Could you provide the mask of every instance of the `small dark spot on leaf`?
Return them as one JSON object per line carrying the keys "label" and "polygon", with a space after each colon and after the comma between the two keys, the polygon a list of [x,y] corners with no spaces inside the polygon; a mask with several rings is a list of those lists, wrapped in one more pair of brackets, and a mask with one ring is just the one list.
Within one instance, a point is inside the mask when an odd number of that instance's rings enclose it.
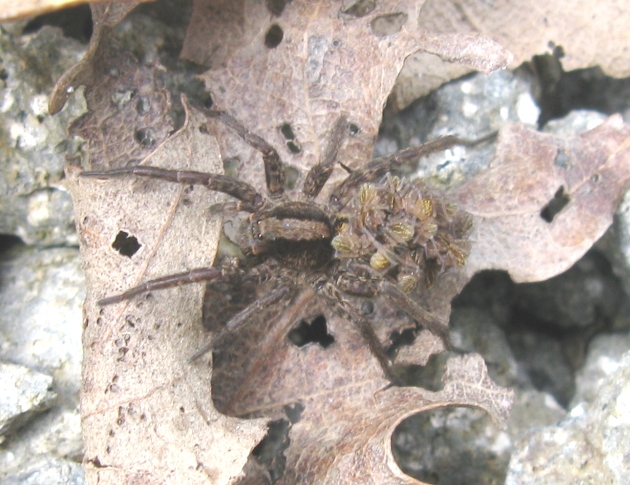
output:
{"label": "small dark spot on leaf", "polygon": [[600,174],[597,173],[593,175],[592,174],[591,181],[594,183],[599,183],[601,178]]}
{"label": "small dark spot on leaf", "polygon": [[112,242],[112,247],[123,256],[131,257],[138,251],[141,246],[138,241],[136,237],[131,235],[124,231],[120,231],[117,235],[113,243]]}
{"label": "small dark spot on leaf", "polygon": [[327,332],[326,318],[322,315],[317,315],[310,324],[304,320],[301,321],[299,325],[290,331],[287,336],[292,343],[298,347],[302,347],[310,343],[318,343],[322,348],[326,348],[334,342],[334,337]]}
{"label": "small dark spot on leaf", "polygon": [[549,223],[551,223],[556,215],[570,202],[570,198],[564,191],[564,187],[560,187],[554,196],[542,210],[540,215],[542,219]]}
{"label": "small dark spot on leaf", "polygon": [[349,126],[349,131],[351,136],[354,136],[359,133],[360,129],[360,128],[357,124],[353,123],[350,123]]}
{"label": "small dark spot on leaf", "polygon": [[209,131],[206,123],[201,123],[203,124],[200,124],[198,129],[200,133],[205,134],[209,134]]}
{"label": "small dark spot on leaf", "polygon": [[292,154],[297,154],[301,152],[301,148],[299,144],[294,141],[290,141],[288,142],[287,143],[287,147]]}
{"label": "small dark spot on leaf", "polygon": [[294,132],[292,129],[291,125],[289,123],[285,123],[280,126],[280,130],[285,139],[290,140],[294,140],[296,137]]}
{"label": "small dark spot on leaf", "polygon": [[408,18],[407,14],[402,12],[398,13],[394,13],[380,16],[376,18],[370,23],[373,34],[379,37],[384,37],[398,33],[402,29],[403,25],[407,22]]}
{"label": "small dark spot on leaf", "polygon": [[181,414],[185,413],[185,409],[184,406],[180,406],[179,410]]}
{"label": "small dark spot on leaf", "polygon": [[137,142],[144,147],[152,147],[155,143],[155,139],[150,129],[139,129],[135,132],[134,136]]}
{"label": "small dark spot on leaf", "polygon": [[356,18],[360,18],[368,14],[374,10],[376,5],[375,0],[357,0],[351,5],[345,9],[342,13]]}
{"label": "small dark spot on leaf", "polygon": [[3,69],[0,69],[0,80],[5,81],[8,79],[9,75],[8,76],[8,72],[5,68],[1,68]]}
{"label": "small dark spot on leaf", "polygon": [[265,37],[265,46],[270,49],[274,49],[282,42],[284,33],[281,27],[277,24],[273,24],[268,30]]}

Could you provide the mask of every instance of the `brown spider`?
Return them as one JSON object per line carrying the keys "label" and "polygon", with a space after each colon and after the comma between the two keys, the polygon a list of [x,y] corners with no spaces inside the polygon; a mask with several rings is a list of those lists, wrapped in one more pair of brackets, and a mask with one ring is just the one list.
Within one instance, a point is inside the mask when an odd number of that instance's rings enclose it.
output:
{"label": "brown spider", "polygon": [[236,283],[262,284],[273,279],[276,283],[268,293],[234,314],[213,339],[210,347],[197,354],[219,347],[226,337],[261,311],[279,303],[291,300],[300,286],[310,285],[318,297],[339,316],[356,325],[387,377],[394,382],[399,382],[391,371],[389,361],[371,325],[350,302],[348,296],[370,298],[382,295],[416,322],[441,338],[446,347],[450,348],[447,324],[422,308],[410,295],[411,291],[426,288],[445,270],[465,264],[469,249],[467,238],[471,228],[471,218],[420,183],[401,180],[389,172],[428,154],[459,144],[472,143],[448,136],[371,161],[358,169],[350,172],[348,176],[333,189],[327,204],[314,201],[326,184],[337,161],[337,155],[349,126],[346,117],[341,116],[332,129],[329,145],[322,160],[308,172],[300,192],[290,197],[285,192],[285,169],[276,150],[225,112],[199,108],[209,117],[219,119],[262,155],[269,199],[262,195],[251,185],[227,176],[191,171],[180,171],[148,166],[134,166],[104,171],[84,171],[81,176],[103,179],[132,175],[160,179],[176,183],[200,185],[229,195],[238,200],[234,209],[251,213],[242,228],[237,242],[245,256],[245,264],[231,264],[228,260],[207,268],[201,268],[152,280],[118,295],[99,300],[101,306],[126,300],[144,292],[203,281],[235,287]]}

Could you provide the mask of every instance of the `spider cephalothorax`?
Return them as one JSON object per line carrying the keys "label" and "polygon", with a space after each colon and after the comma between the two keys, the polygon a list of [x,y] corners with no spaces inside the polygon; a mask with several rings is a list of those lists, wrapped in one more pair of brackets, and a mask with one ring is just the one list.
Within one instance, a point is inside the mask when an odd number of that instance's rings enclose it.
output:
{"label": "spider cephalothorax", "polygon": [[83,172],[82,176],[106,179],[110,177],[132,175],[157,178],[177,183],[203,185],[212,190],[222,192],[238,199],[236,209],[250,213],[237,241],[245,256],[245,263],[218,262],[212,268],[202,268],[153,280],[118,295],[101,300],[101,304],[115,303],[147,291],[201,281],[227,285],[227,289],[240,280],[255,284],[276,281],[269,292],[237,311],[213,340],[213,345],[219,345],[224,336],[255,318],[257,311],[290,299],[301,285],[309,285],[331,310],[357,326],[388,377],[394,380],[385,352],[369,323],[351,303],[348,296],[370,298],[380,295],[392,302],[415,321],[441,338],[448,348],[449,342],[447,324],[425,310],[411,296],[413,290],[427,288],[441,272],[465,263],[469,248],[467,237],[471,227],[470,217],[419,182],[409,182],[392,175],[391,171],[428,153],[463,142],[453,137],[447,137],[382,158],[373,160],[356,170],[331,190],[328,202],[320,203],[315,200],[327,182],[337,161],[337,154],[350,124],[341,116],[331,131],[329,144],[322,160],[309,171],[299,192],[292,197],[284,193],[284,167],[275,149],[224,112],[203,110],[208,117],[219,119],[263,155],[268,198],[247,183],[221,175],[144,166],[135,166],[99,172]]}

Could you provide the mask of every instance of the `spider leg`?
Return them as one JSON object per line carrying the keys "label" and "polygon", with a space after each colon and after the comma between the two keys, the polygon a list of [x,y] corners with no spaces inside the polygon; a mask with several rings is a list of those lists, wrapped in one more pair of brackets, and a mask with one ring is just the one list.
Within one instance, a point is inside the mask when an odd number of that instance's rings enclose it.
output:
{"label": "spider leg", "polygon": [[266,184],[271,196],[275,198],[283,194],[285,183],[285,170],[279,155],[275,148],[274,148],[261,137],[251,132],[246,128],[237,120],[226,112],[197,107],[202,112],[210,118],[217,119],[227,126],[231,128],[240,138],[262,154],[265,170]]}
{"label": "spider leg", "polygon": [[209,189],[227,194],[243,202],[243,209],[252,213],[263,204],[263,198],[250,184],[222,175],[191,171],[170,170],[158,167],[141,165],[101,171],[84,171],[78,176],[102,179],[131,175],[159,179],[182,184],[202,185]]}
{"label": "spider leg", "polygon": [[[403,292],[399,288],[396,284],[392,283],[385,279],[377,279],[370,277],[370,270],[365,267],[362,276],[355,276],[343,272],[338,275],[336,279],[336,284],[340,289],[346,293],[362,297],[373,297],[381,293],[396,307],[401,309],[415,321],[422,326],[441,339],[448,350],[452,349],[449,335],[448,326],[437,317],[423,308]],[[354,271],[361,270],[361,266],[356,265]]]}
{"label": "spider leg", "polygon": [[335,313],[342,318],[348,320],[357,327],[368,346],[372,354],[375,356],[387,379],[396,385],[401,386],[403,385],[399,377],[394,374],[391,368],[391,364],[385,352],[384,348],[370,323],[358,313],[356,309],[345,299],[340,291],[331,283],[327,281],[319,281],[315,284],[316,292]]}
{"label": "spider leg", "polygon": [[366,183],[377,181],[383,178],[387,173],[435,152],[442,151],[457,145],[472,146],[486,141],[496,136],[496,132],[477,140],[465,140],[452,135],[446,136],[430,141],[418,146],[408,148],[387,156],[375,159],[361,167],[351,172],[349,176],[334,189],[329,200],[329,207],[333,210],[340,210],[345,206],[359,187]]}
{"label": "spider leg", "polygon": [[185,272],[166,276],[145,282],[120,294],[105,298],[98,301],[98,305],[103,306],[121,302],[129,299],[140,294],[156,290],[164,289],[205,281],[210,281],[215,280],[223,276],[223,272],[222,268],[211,267],[209,268],[200,268]]}
{"label": "spider leg", "polygon": [[200,349],[189,358],[190,363],[208,352],[216,349],[220,347],[224,344],[227,337],[250,322],[254,315],[284,300],[288,300],[293,295],[293,287],[288,285],[284,285],[268,293],[268,294],[257,300],[235,315],[228,321],[221,331],[220,331],[212,338],[211,342]]}
{"label": "spider leg", "polygon": [[342,144],[348,123],[347,117],[343,114],[335,123],[332,129],[332,135],[329,142],[322,160],[310,170],[304,183],[303,190],[304,194],[313,198],[317,196],[328,180],[334,168],[340,146]]}
{"label": "spider leg", "polygon": [[448,326],[444,323],[436,316],[424,309],[412,299],[398,288],[395,284],[383,279],[379,284],[379,288],[382,294],[396,306],[409,315],[412,319],[438,337],[442,340],[447,350],[452,350]]}

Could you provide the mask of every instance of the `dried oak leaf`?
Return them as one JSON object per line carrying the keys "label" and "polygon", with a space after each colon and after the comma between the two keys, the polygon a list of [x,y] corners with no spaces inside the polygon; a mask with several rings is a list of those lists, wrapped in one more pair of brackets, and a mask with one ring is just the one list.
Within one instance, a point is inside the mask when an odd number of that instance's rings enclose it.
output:
{"label": "dried oak leaf", "polygon": [[166,139],[174,128],[168,113],[172,103],[167,90],[158,87],[157,74],[159,67],[139,64],[131,54],[119,51],[110,45],[111,30],[136,4],[114,4],[105,6],[93,5],[92,10],[94,21],[94,32],[87,53],[81,61],[62,76],[57,83],[49,102],[49,111],[53,114],[61,110],[71,92],[85,84],[85,95],[88,112],[73,122],[69,129],[70,134],[80,136],[87,141],[89,164],[92,169],[114,168],[128,164],[130,160],[139,160],[151,154],[160,143]]}
{"label": "dried oak leaf", "polygon": [[[244,33],[251,42],[225,55],[223,67],[208,71],[203,77],[217,107],[229,110],[247,127],[278,148],[284,161],[303,174],[318,161],[325,147],[329,130],[342,113],[347,113],[357,132],[342,150],[340,157],[348,167],[369,161],[381,119],[383,107],[406,57],[419,50],[433,53],[453,62],[460,62],[488,71],[503,68],[511,59],[510,53],[485,36],[438,35],[418,28],[418,20],[421,2],[409,0],[398,2],[376,2],[373,9],[361,16],[347,13],[344,5],[336,1],[324,0],[315,2],[297,1],[288,3],[279,17],[262,11],[262,19],[252,19],[253,13],[248,8],[225,19],[236,33],[242,30],[243,18],[247,13],[247,26],[257,26],[256,34]],[[223,156],[240,160],[241,177],[262,189],[257,171],[249,169],[259,159],[257,154],[226,130],[219,140]],[[193,52],[214,52],[223,39],[222,31],[190,28],[184,50],[194,62],[204,62],[205,58],[193,57]],[[198,0],[194,5],[193,18],[195,22],[212,24],[218,2]],[[344,171],[338,167],[331,181],[344,177]],[[270,36],[279,44],[271,43]]]}
{"label": "dried oak leaf", "polygon": [[[465,269],[469,276],[482,269],[505,269],[516,282],[541,281],[562,273],[575,263],[603,234],[612,223],[615,210],[630,182],[630,132],[619,115],[615,115],[598,127],[575,137],[565,138],[542,133],[517,124],[507,126],[501,129],[494,159],[489,169],[473,178],[458,190],[459,205],[474,216],[474,227],[471,239],[475,241]],[[565,198],[568,203],[550,218],[545,211],[552,208],[553,200]]]}
{"label": "dried oak leaf", "polygon": [[78,87],[83,85],[90,86],[99,84],[99,74],[103,72],[102,68],[105,63],[101,64],[101,57],[107,56],[109,48],[109,37],[112,28],[120,22],[139,2],[114,4],[110,3],[102,5],[91,5],[93,25],[93,31],[87,51],[82,60],[63,74],[57,82],[49,99],[48,109],[51,115],[58,113],[64,106],[68,99]]}
{"label": "dried oak leaf", "polygon": [[[245,422],[216,413],[210,399],[212,370],[188,361],[206,337],[200,324],[202,288],[194,285],[183,291],[164,291],[164,298],[141,298],[118,305],[101,308],[95,303],[99,298],[120,292],[150,278],[212,263],[221,222],[208,212],[217,199],[205,190],[145,180],[108,180],[78,179],[75,167],[68,167],[68,184],[73,197],[87,280],[83,342],[84,349],[81,406],[85,453],[84,463],[89,482],[95,483],[226,483],[240,473],[250,449],[264,436],[264,424],[254,421]],[[151,165],[220,171],[220,155],[204,118],[194,111],[189,111],[185,125],[143,160]],[[128,252],[123,252],[124,240],[134,242]]]}
{"label": "dried oak leaf", "polygon": [[[75,204],[88,281],[86,312],[83,409],[87,472],[91,480],[104,483],[120,481],[222,483],[236,475],[260,434],[257,422],[230,420],[215,414],[210,395],[208,356],[192,365],[187,360],[206,340],[201,333],[201,288],[194,286],[158,292],[101,309],[94,302],[154,277],[212,264],[216,231],[207,213],[214,200],[206,190],[184,188],[152,180],[77,180],[71,167],[68,174]],[[483,37],[437,36],[417,29],[418,5],[415,1],[379,3],[372,12],[359,16],[339,10],[341,3],[330,0],[318,2],[290,2],[279,17],[266,15],[251,41],[225,55],[225,66],[204,75],[216,106],[227,109],[247,127],[278,148],[284,161],[303,175],[320,157],[333,123],[346,112],[356,132],[341,149],[344,163],[355,168],[370,158],[383,106],[405,57],[419,48],[480,66],[504,67],[510,54]],[[391,462],[389,436],[394,425],[410,413],[434,407],[464,404],[486,408],[500,422],[510,406],[510,393],[482,383],[482,394],[452,395],[447,389],[435,395],[416,389],[382,390],[388,383],[354,327],[331,315],[327,324],[337,343],[324,351],[315,345],[298,349],[284,337],[296,322],[320,312],[308,292],[298,295],[290,308],[269,316],[269,327],[251,328],[235,337],[244,343],[230,346],[231,353],[216,353],[220,371],[212,380],[214,401],[227,414],[276,416],[286,404],[308,403],[287,453],[287,462],[306,472],[300,479],[305,482],[334,473],[339,452],[356,464],[372,455],[377,451]],[[264,190],[260,155],[219,124],[203,124],[193,109],[184,128],[168,139],[168,98],[155,88],[152,68],[134,66],[126,57],[112,53],[106,42],[107,27],[93,39],[88,60],[61,80],[50,105],[60,109],[69,86],[86,85],[91,112],[73,127],[89,140],[92,166],[115,167],[135,158],[146,164],[219,172],[219,155],[237,161],[241,178]],[[331,439],[341,450],[309,435],[322,421],[325,415],[328,432],[362,426],[368,418],[375,422],[370,439],[353,443],[352,436]],[[446,318],[456,282],[445,294],[425,294],[424,306]],[[390,333],[402,325],[399,318],[375,319],[379,335],[386,341]],[[124,239],[141,246],[130,258],[114,251]],[[457,382],[478,381],[486,370],[472,365]],[[275,23],[283,30],[281,43],[269,47],[267,35]],[[148,147],[136,133],[148,125],[156,133]],[[381,422],[379,411],[390,406],[388,417]],[[402,480],[400,471],[390,472],[392,480]],[[382,407],[370,408],[381,393]],[[225,444],[229,437],[242,437],[241,442]],[[143,95],[149,99],[149,112],[144,111]],[[340,179],[344,172],[337,169],[332,179]],[[344,477],[357,472],[344,467]],[[497,409],[487,405],[493,395]]]}
{"label": "dried oak leaf", "polygon": [[[528,0],[484,2],[476,0],[426,0],[421,12],[419,22],[421,28],[440,33],[481,33],[489,36],[514,53],[513,68],[529,60],[533,55],[551,54],[558,45],[565,54],[561,59],[565,71],[600,66],[607,75],[620,78],[630,76],[630,54],[627,48],[628,40],[627,27],[630,23],[630,11],[623,0],[607,0],[595,2],[582,2],[579,9],[566,2],[549,2],[542,0]],[[444,63],[434,56],[424,53],[418,53],[408,58],[392,95],[395,106],[400,109],[444,83],[470,72],[465,66]]]}

